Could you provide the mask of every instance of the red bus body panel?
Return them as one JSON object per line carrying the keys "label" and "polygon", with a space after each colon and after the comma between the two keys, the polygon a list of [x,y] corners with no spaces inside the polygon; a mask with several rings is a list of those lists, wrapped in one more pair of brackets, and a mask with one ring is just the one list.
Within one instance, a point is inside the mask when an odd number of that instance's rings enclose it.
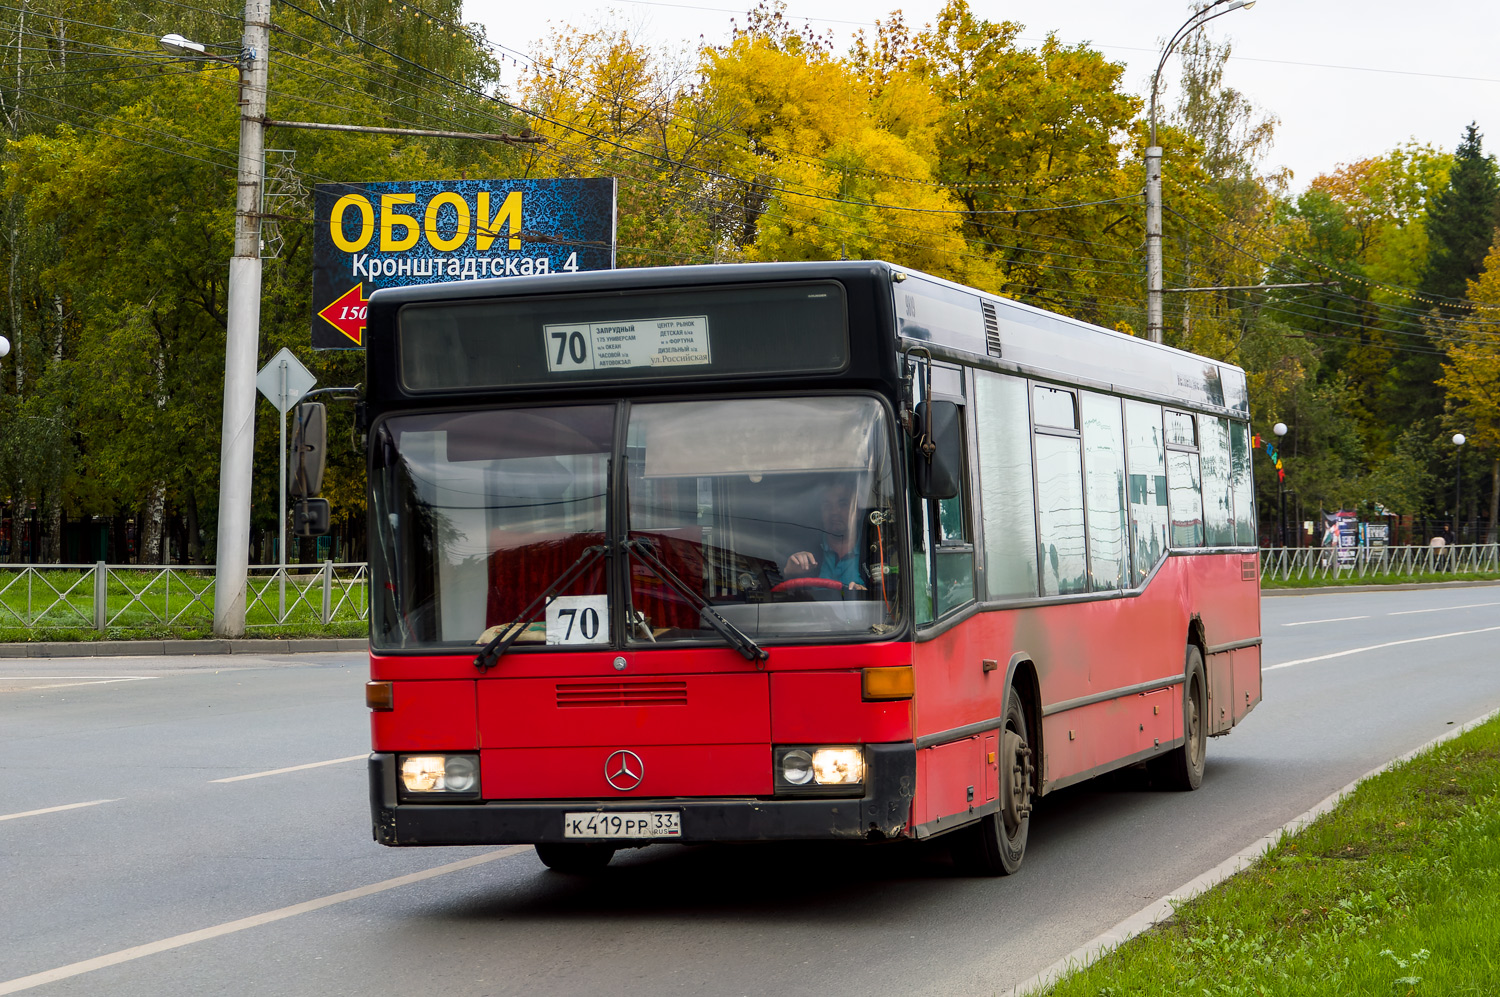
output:
{"label": "red bus body panel", "polygon": [[[1187,643],[1201,645],[1210,697],[1210,729],[1217,734],[1238,722],[1260,698],[1258,565],[1252,552],[1215,552],[1168,556],[1141,593],[976,612],[931,639],[916,642],[773,648],[763,671],[727,648],[699,647],[615,651],[513,652],[481,676],[468,655],[372,656],[371,678],[395,683],[394,710],[372,713],[372,746],[382,752],[478,750],[487,800],[606,800],[623,798],[766,797],[774,793],[771,746],[939,741],[917,750],[912,825],[932,834],[957,823],[998,795],[997,733],[992,729],[949,738],[943,734],[1000,717],[1014,661],[1034,668],[1041,696],[1041,745],[1036,760],[1043,792],[1165,750],[1182,737],[1182,684]],[[914,666],[915,698],[867,702],[862,697],[861,668],[907,664]],[[642,785],[622,792],[605,781],[604,759],[620,748],[639,754],[648,773]]]}

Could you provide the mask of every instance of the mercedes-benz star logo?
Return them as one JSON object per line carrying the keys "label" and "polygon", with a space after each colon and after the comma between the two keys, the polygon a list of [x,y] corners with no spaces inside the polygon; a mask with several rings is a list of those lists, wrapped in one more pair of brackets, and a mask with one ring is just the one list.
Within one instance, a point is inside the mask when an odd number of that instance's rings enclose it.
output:
{"label": "mercedes-benz star logo", "polygon": [[644,767],[638,755],[628,750],[618,750],[609,755],[605,764],[605,778],[609,785],[618,791],[627,792],[636,789],[643,781]]}

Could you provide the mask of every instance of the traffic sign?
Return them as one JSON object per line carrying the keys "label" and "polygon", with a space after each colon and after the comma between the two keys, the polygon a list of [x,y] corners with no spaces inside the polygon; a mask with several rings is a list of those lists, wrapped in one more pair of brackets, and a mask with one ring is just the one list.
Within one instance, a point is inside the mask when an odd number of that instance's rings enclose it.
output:
{"label": "traffic sign", "polygon": [[317,313],[357,346],[362,346],[362,334],[366,324],[368,302],[363,293],[364,285],[362,281]]}
{"label": "traffic sign", "polygon": [[299,398],[316,384],[316,377],[286,348],[282,348],[256,375],[256,387],[277,409],[284,416],[289,409],[293,407]]}

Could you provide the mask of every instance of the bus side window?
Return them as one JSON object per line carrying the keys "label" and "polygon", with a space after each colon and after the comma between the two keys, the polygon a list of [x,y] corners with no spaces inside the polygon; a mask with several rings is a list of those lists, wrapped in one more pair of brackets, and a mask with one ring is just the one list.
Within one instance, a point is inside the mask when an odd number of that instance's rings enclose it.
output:
{"label": "bus side window", "polygon": [[1038,574],[1034,486],[1026,379],[978,370],[975,375],[980,496],[985,558],[986,596],[991,599],[1037,596]]}
{"label": "bus side window", "polygon": [[1235,543],[1240,546],[1255,546],[1257,539],[1250,463],[1249,430],[1246,424],[1233,421],[1230,425],[1231,437],[1231,488],[1235,527]]}
{"label": "bus side window", "polygon": [[[975,597],[975,554],[969,527],[968,506],[969,482],[967,453],[960,458],[960,488],[958,494],[946,499],[932,500],[933,550],[933,584],[936,616],[940,618],[955,609],[973,601]],[[958,411],[961,424],[966,423],[964,407],[960,406]],[[967,451],[967,435],[959,433]]]}
{"label": "bus side window", "polygon": [[1043,596],[1088,592],[1081,436],[1079,432],[1076,394],[1071,390],[1034,383],[1032,387],[1032,415],[1034,424],[1035,476],[1037,491],[1037,535],[1040,566],[1040,589]]}
{"label": "bus side window", "polygon": [[1124,448],[1124,430],[1120,399],[1084,391],[1082,399],[1086,477],[1088,546],[1091,587],[1094,591],[1122,589],[1126,587],[1130,564],[1126,515]]}
{"label": "bus side window", "polygon": [[1200,418],[1202,432],[1200,448],[1203,509],[1207,546],[1233,546],[1235,542],[1235,529],[1231,485],[1231,455],[1228,420],[1221,418],[1205,416]]}
{"label": "bus side window", "polygon": [[1125,404],[1127,432],[1128,490],[1133,549],[1134,585],[1141,584],[1165,554],[1168,543],[1166,456],[1162,425],[1162,410],[1158,405],[1128,400]]}
{"label": "bus side window", "polygon": [[1200,460],[1197,450],[1198,438],[1193,414],[1165,409],[1169,497],[1169,509],[1171,524],[1171,547],[1176,548],[1203,547],[1205,539]]}

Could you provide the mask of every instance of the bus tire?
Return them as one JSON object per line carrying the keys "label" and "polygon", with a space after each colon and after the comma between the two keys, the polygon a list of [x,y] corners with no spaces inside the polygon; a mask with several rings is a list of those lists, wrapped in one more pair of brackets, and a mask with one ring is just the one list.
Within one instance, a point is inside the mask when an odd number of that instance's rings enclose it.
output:
{"label": "bus tire", "polygon": [[563,874],[580,875],[594,874],[604,869],[611,860],[616,850],[614,846],[598,844],[551,843],[537,843],[535,847],[538,857],[549,869]]}
{"label": "bus tire", "polygon": [[1035,772],[1025,709],[1019,689],[1012,688],[1008,697],[1006,712],[999,740],[999,812],[985,815],[976,825],[957,832],[953,852],[958,865],[971,875],[994,876],[1015,874],[1022,864],[1029,830]]}
{"label": "bus tire", "polygon": [[1186,653],[1183,692],[1183,744],[1152,762],[1152,776],[1166,787],[1177,791],[1192,791],[1201,787],[1206,760],[1207,694],[1202,655],[1198,646],[1189,644]]}

